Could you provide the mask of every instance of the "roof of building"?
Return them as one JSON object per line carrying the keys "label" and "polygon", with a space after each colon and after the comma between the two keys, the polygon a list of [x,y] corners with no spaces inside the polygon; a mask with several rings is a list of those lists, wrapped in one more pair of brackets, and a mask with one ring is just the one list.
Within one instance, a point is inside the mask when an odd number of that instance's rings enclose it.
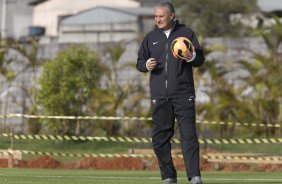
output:
{"label": "roof of building", "polygon": [[49,0],[32,0],[30,3],[29,1],[29,5],[35,6],[44,2],[45,2]]}
{"label": "roof of building", "polygon": [[118,8],[100,7],[96,7],[81,12],[75,15],[63,19],[61,23],[66,25],[89,24],[99,24],[116,23],[131,22],[136,21],[138,16],[154,16],[153,9],[150,7],[127,8]]}
{"label": "roof of building", "polygon": [[[262,11],[267,12],[275,11],[279,10],[282,11],[282,4],[281,0],[258,0],[258,5],[261,9]],[[158,0],[142,0],[140,1],[142,6],[154,5],[157,1]],[[50,1],[48,0],[30,0],[32,1],[28,4],[35,6],[47,1]]]}
{"label": "roof of building", "polygon": [[[110,0],[112,1],[106,0],[38,0],[33,3],[37,3],[36,7],[35,8],[36,11],[52,11],[50,12],[59,11],[67,11],[76,9],[77,10],[84,10],[87,8],[91,8],[99,6],[116,7],[139,7],[140,3],[136,1],[132,0]],[[42,2],[40,1],[44,1],[44,3]]]}
{"label": "roof of building", "polygon": [[128,13],[131,14],[137,15],[140,16],[154,16],[154,11],[153,7],[137,7],[135,8],[118,8],[117,10],[123,11]]}

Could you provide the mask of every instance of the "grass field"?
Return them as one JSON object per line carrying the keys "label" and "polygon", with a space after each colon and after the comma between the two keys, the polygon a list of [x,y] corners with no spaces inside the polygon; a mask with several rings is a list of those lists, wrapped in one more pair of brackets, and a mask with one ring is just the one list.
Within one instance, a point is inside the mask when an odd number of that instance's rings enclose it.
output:
{"label": "grass field", "polygon": [[[58,170],[36,169],[0,169],[0,184],[162,184],[159,176],[159,172],[155,171],[105,171],[83,170]],[[282,177],[281,173],[265,173],[243,172],[236,173],[234,172],[229,173],[223,172],[204,172],[202,177],[203,177],[204,184],[241,184],[260,183],[275,184],[282,183]],[[188,182],[184,172],[180,172],[178,175],[178,184],[187,184]]]}
{"label": "grass field", "polygon": [[[50,152],[57,152],[80,153],[82,149],[84,153],[125,153],[131,148],[147,148],[151,149],[152,147],[150,143],[143,143],[145,144],[136,143],[122,142],[117,144],[117,142],[93,141],[67,141],[33,140],[14,140],[13,148],[20,150],[45,151]],[[273,154],[277,155],[278,154],[282,154],[282,148],[279,144],[271,143],[266,144],[229,144],[209,145],[206,147],[205,145],[201,145],[201,151],[207,148],[212,149],[224,152],[245,153],[258,153]],[[0,145],[1,149],[7,149],[11,146],[9,138],[5,137],[1,137]],[[180,144],[173,144],[174,147],[180,147]]]}
{"label": "grass field", "polygon": [[[160,175],[158,171],[106,171],[84,170],[59,170],[37,169],[0,169],[0,184],[161,184]],[[101,153],[127,153],[129,148],[151,148],[149,144],[122,143],[118,144],[115,142],[94,142],[88,141],[84,142],[62,141],[49,141],[27,140],[14,140],[13,149],[40,151],[76,153]],[[202,172],[204,184],[270,184],[282,184],[282,173],[246,172]],[[233,145],[215,145],[207,147],[224,152],[260,153],[277,154],[282,154],[282,150],[280,144],[265,144],[261,145],[255,144],[237,144]],[[3,149],[8,149],[10,146],[10,139],[1,137],[0,148]],[[179,171],[178,184],[188,184],[185,173]],[[56,158],[61,161],[70,161],[75,160],[78,158],[61,157]],[[29,159],[35,156],[31,155],[24,155],[24,159]],[[204,149],[204,144],[200,146]]]}

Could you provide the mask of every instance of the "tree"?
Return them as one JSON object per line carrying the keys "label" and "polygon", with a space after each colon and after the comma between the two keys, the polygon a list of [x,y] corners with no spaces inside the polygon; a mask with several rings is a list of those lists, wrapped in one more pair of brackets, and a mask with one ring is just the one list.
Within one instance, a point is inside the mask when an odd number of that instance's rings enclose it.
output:
{"label": "tree", "polygon": [[[146,98],[146,92],[144,88],[138,79],[133,80],[125,82],[119,81],[118,77],[119,73],[125,70],[135,68],[135,61],[132,67],[132,62],[128,61],[123,64],[119,62],[122,55],[123,55],[125,50],[124,47],[119,44],[116,44],[109,47],[105,48],[105,56],[109,56],[107,67],[104,72],[103,88],[96,89],[93,94],[93,98],[90,104],[90,108],[91,114],[95,113],[95,115],[102,116],[147,116],[148,110],[144,109],[144,105],[140,102]],[[139,132],[140,134],[140,129],[144,124],[140,123],[140,121],[124,121],[126,120],[118,121],[115,120],[111,121],[106,122],[102,121],[97,122],[99,126],[96,131],[100,131],[100,134],[115,135],[127,134],[128,135],[133,135]]]}
{"label": "tree", "polygon": [[1,44],[0,51],[0,70],[1,76],[3,76],[6,80],[11,82],[15,78],[15,74],[13,70],[12,70],[7,67],[13,60],[5,58],[6,54],[7,48],[4,48]]}
{"label": "tree", "polygon": [[[265,125],[269,124],[276,125],[280,125],[280,130],[275,132],[277,135],[281,136],[282,130],[282,79],[281,75],[282,67],[282,53],[280,49],[282,42],[282,24],[278,17],[274,16],[275,24],[271,25],[271,26],[260,29],[257,33],[263,40],[266,46],[266,52],[258,52],[250,51],[253,55],[253,61],[241,61],[242,68],[246,69],[250,75],[244,79],[246,87],[251,88],[252,93],[245,98],[245,100],[253,104],[254,112],[257,118],[257,122],[264,123]],[[269,136],[275,134],[274,129],[270,129],[265,126],[265,136]],[[260,128],[258,125],[257,129],[257,133],[260,133]]]}
{"label": "tree", "polygon": [[[37,68],[43,64],[43,60],[38,59],[38,40],[34,38],[30,38],[25,42],[21,42],[17,40],[11,39],[6,40],[6,47],[11,50],[15,51],[18,59],[14,61],[15,64],[19,63],[24,66],[15,74],[15,78],[21,76],[21,85],[19,89],[21,89],[22,97],[18,103],[22,108],[22,114],[32,114],[36,113],[36,106],[33,94],[35,92],[31,91],[35,88],[31,88],[23,84],[26,83],[32,85],[30,86],[35,86],[36,78],[36,72],[38,72]],[[41,124],[36,120],[32,119],[28,119],[26,124],[29,132],[35,134],[39,132],[41,128]],[[24,77],[20,75],[26,73],[30,73],[31,78],[22,78]],[[24,121],[22,118],[22,128],[24,125]],[[23,61],[27,61],[26,63]]]}
{"label": "tree", "polygon": [[256,0],[239,0],[235,1],[231,0],[188,0],[190,1],[182,0],[173,0],[179,15],[179,19],[186,24],[205,37],[211,37],[234,36],[244,35],[248,28],[244,28],[239,22],[233,23],[235,22],[230,21],[230,15],[240,13],[244,14],[257,11],[258,9]]}
{"label": "tree", "polygon": [[[197,113],[203,116],[205,120],[215,121],[236,122],[240,122],[244,121],[249,122],[254,118],[253,115],[251,105],[246,102],[241,100],[240,95],[245,88],[235,87],[234,83],[228,81],[226,76],[232,71],[228,64],[216,61],[218,60],[211,59],[206,61],[198,70],[195,70],[195,75],[196,81],[202,82],[205,87],[204,93],[209,97],[209,101],[199,105],[197,109]],[[217,126],[214,128],[218,128],[218,134],[222,137],[233,137],[235,130],[235,124],[231,129],[229,125],[225,124],[226,125]],[[210,46],[206,46],[206,43],[201,43],[204,48],[204,54],[206,57],[210,54],[214,52],[226,52],[226,48],[224,46],[216,44]]]}
{"label": "tree", "polygon": [[[282,54],[280,49],[282,42],[282,24],[277,17],[274,16],[275,24],[257,31],[257,35],[264,41],[265,45],[260,45],[264,50],[255,51],[245,48],[245,50],[252,53],[252,59],[247,61],[243,60],[236,62],[238,66],[233,67],[229,69],[222,64],[215,61],[207,61],[204,66],[199,69],[209,74],[207,78],[206,86],[210,86],[206,92],[211,100],[207,103],[202,105],[199,109],[206,119],[213,120],[240,122],[256,122],[255,132],[249,131],[249,136],[258,136],[263,135],[267,137],[274,135],[281,136],[282,118],[282,79],[281,75],[282,67],[281,62]],[[248,71],[249,75],[237,79],[241,81],[241,86],[236,85],[225,80],[225,75],[239,68]],[[274,127],[280,124],[280,129],[269,128],[267,125],[271,125]],[[206,48],[207,53],[205,55],[212,52],[209,48]],[[262,122],[265,126],[263,127],[259,126]],[[230,129],[224,129],[223,133]]]}
{"label": "tree", "polygon": [[[0,35],[0,88],[2,91],[2,81],[6,80],[7,83],[8,81],[8,90],[11,85],[12,82],[15,78],[15,72],[7,66],[14,61],[13,60],[13,59],[7,57],[8,48],[6,42],[6,40],[2,40]],[[8,91],[6,96],[7,96],[4,107],[4,113],[6,116],[7,111],[9,92],[10,91]],[[1,128],[5,129],[6,127],[6,118],[5,116],[3,122],[3,127]],[[0,99],[0,108],[1,110],[2,103],[2,99]],[[3,76],[3,80],[2,78]]]}
{"label": "tree", "polygon": [[[72,46],[64,50],[59,52],[55,58],[49,61],[44,65],[43,72],[40,78],[39,83],[40,87],[36,90],[36,99],[40,112],[45,115],[81,116],[85,114],[87,106],[94,90],[98,88],[103,66],[99,63],[100,59],[96,53],[84,46],[78,47]],[[69,120],[65,119],[63,120],[46,120],[49,128],[52,132],[60,134],[66,134],[70,135],[74,134],[79,135],[82,133],[91,129],[86,123],[82,123],[78,120]]]}
{"label": "tree", "polygon": [[[209,98],[209,102],[202,104],[199,109],[200,113],[204,114],[205,119],[212,121],[237,122],[245,123],[246,122],[251,123],[255,117],[253,113],[252,105],[245,101],[240,97],[245,88],[237,87],[232,83],[226,79],[226,75],[230,72],[224,65],[222,66],[217,65],[215,61],[210,61],[205,64],[205,69],[208,74],[210,78],[207,83],[205,87],[209,89],[205,91]],[[227,124],[218,127],[218,132],[221,137],[233,137],[235,129],[235,124],[231,127]]]}

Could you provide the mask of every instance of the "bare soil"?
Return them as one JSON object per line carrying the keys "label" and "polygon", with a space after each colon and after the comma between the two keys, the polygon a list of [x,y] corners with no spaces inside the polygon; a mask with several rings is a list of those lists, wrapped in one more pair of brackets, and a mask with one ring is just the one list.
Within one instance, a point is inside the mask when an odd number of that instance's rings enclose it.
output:
{"label": "bare soil", "polygon": [[[36,158],[31,160],[23,160],[15,161],[15,167],[22,168],[38,168],[61,169],[82,169],[105,170],[158,170],[158,165],[156,159],[141,158],[124,158],[126,157],[118,158],[84,158],[71,162],[63,163],[49,156],[40,156]],[[275,171],[278,172],[282,172],[282,165],[276,164],[254,164],[250,165],[246,164],[227,163],[225,164],[221,163],[219,164],[209,163],[202,160],[201,163],[201,171],[212,171],[216,170],[221,171],[252,171],[271,172]],[[177,170],[185,170],[183,159],[177,158],[173,160]],[[0,159],[0,168],[8,168],[8,159]]]}

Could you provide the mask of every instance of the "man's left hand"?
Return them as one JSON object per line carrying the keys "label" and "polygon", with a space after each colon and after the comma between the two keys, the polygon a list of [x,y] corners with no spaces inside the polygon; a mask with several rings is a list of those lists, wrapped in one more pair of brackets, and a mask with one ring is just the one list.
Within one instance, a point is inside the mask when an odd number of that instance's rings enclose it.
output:
{"label": "man's left hand", "polygon": [[187,62],[191,62],[195,59],[196,55],[195,49],[193,45],[192,48],[192,52],[187,52],[185,56],[184,57]]}

